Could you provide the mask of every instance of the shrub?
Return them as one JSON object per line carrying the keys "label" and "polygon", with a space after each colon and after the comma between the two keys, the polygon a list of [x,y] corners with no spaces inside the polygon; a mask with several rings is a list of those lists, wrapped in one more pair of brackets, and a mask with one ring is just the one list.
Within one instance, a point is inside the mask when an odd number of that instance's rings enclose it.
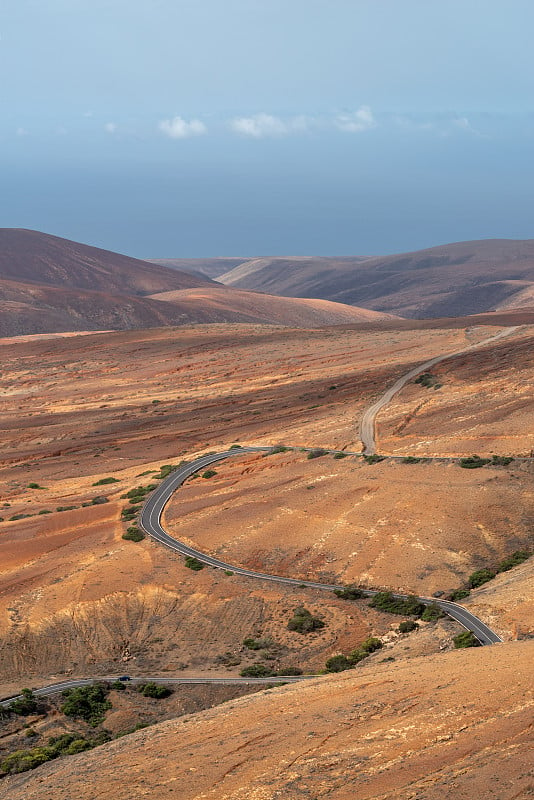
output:
{"label": "shrub", "polygon": [[457,601],[463,599],[470,596],[470,590],[466,588],[461,588],[453,591],[448,599],[452,601]]}
{"label": "shrub", "polygon": [[160,473],[154,476],[157,480],[161,480],[169,476],[172,472],[178,468],[179,466],[170,464],[160,466]]}
{"label": "shrub", "polygon": [[9,704],[8,709],[11,712],[23,716],[27,716],[38,712],[40,706],[38,700],[29,688],[25,688],[21,690],[21,697],[14,700]]}
{"label": "shrub", "polygon": [[530,558],[530,552],[523,550],[518,550],[502,561],[497,568],[497,572],[505,572],[522,563]]}
{"label": "shrub", "polygon": [[130,521],[136,518],[140,511],[142,506],[140,505],[131,505],[124,508],[121,513],[121,517],[123,521]]}
{"label": "shrub", "polygon": [[476,588],[491,580],[496,576],[496,572],[494,570],[487,568],[483,568],[472,573],[468,581],[469,586],[471,589]]}
{"label": "shrub", "polygon": [[480,641],[477,639],[471,631],[464,631],[459,634],[455,636],[453,640],[455,648],[459,649],[463,648],[476,647],[481,645]]}
{"label": "shrub", "polygon": [[41,486],[37,483],[35,482],[31,482],[28,484],[28,488],[33,489],[44,489],[46,488]]}
{"label": "shrub", "polygon": [[360,646],[359,650],[370,654],[375,651],[381,649],[383,645],[380,639],[376,637],[371,636],[364,640]]}
{"label": "shrub", "polygon": [[439,389],[442,385],[436,377],[432,373],[428,372],[424,372],[416,378],[414,382],[427,388]]}
{"label": "shrub", "polygon": [[382,456],[377,454],[372,454],[370,455],[365,455],[363,456],[365,460],[368,464],[373,464],[378,463],[384,460],[386,456]]}
{"label": "shrub", "polygon": [[111,484],[120,482],[119,480],[113,477],[108,477],[100,479],[91,485],[96,486]]}
{"label": "shrub", "polygon": [[327,672],[334,673],[344,671],[353,667],[353,663],[343,654],[339,654],[331,657],[326,661],[325,667]]}
{"label": "shrub", "polygon": [[349,585],[341,589],[334,590],[334,594],[339,598],[348,600],[352,601],[363,598],[364,594],[357,586],[353,585]]}
{"label": "shrub", "polygon": [[508,466],[515,459],[512,457],[493,455],[491,461],[492,465],[499,466]]}
{"label": "shrub", "polygon": [[336,452],[338,453],[334,454],[334,459],[343,459],[347,457],[348,455],[347,453],[341,452]]}
{"label": "shrub", "polygon": [[407,456],[402,459],[402,463],[408,464],[412,464],[419,463],[422,459],[417,457],[411,456]]}
{"label": "shrub", "polygon": [[417,622],[413,620],[407,620],[402,622],[401,622],[398,629],[399,633],[408,633],[419,628],[419,626]]}
{"label": "shrub", "polygon": [[210,469],[209,469],[204,472],[201,476],[203,479],[207,479],[211,478],[217,474],[216,470]]}
{"label": "shrub", "polygon": [[102,495],[100,495],[95,497],[91,500],[90,505],[100,505],[108,503],[109,501],[107,497]]}
{"label": "shrub", "polygon": [[242,446],[239,444],[232,444],[229,449],[231,450],[236,449],[242,449]]}
{"label": "shrub", "polygon": [[430,603],[425,609],[421,615],[421,619],[425,622],[435,622],[445,616],[444,612],[440,608],[437,603]]}
{"label": "shrub", "polygon": [[112,690],[119,691],[125,691],[126,687],[124,682],[119,680],[116,680],[111,683],[110,687]]}
{"label": "shrub", "polygon": [[262,649],[269,648],[273,643],[271,639],[261,639],[247,638],[243,640],[243,645],[247,648],[254,651]]}
{"label": "shrub", "polygon": [[136,526],[129,526],[126,531],[122,534],[122,538],[128,541],[139,542],[145,539],[145,534]]}
{"label": "shrub", "polygon": [[101,684],[94,684],[89,686],[84,686],[66,690],[62,693],[65,701],[61,707],[61,710],[65,715],[82,719],[94,727],[103,721],[106,713],[112,706],[111,702],[107,698],[108,688]]}
{"label": "shrub", "polygon": [[327,454],[327,450],[320,448],[314,448],[308,452],[307,458],[309,459],[313,459],[321,457]]}
{"label": "shrub", "polygon": [[297,667],[288,666],[290,667],[283,667],[278,670],[276,674],[281,677],[292,676],[298,676],[303,674],[303,670]]}
{"label": "shrub", "polygon": [[394,614],[410,616],[421,616],[425,609],[425,605],[418,598],[414,596],[406,598],[400,598],[396,597],[390,592],[380,592],[374,596],[369,605],[374,608]]}
{"label": "shrub", "polygon": [[272,447],[271,446],[270,450],[264,453],[264,457],[276,454],[288,452],[289,450],[290,449],[282,445],[277,445]]}
{"label": "shrub", "polygon": [[172,694],[172,690],[168,687],[156,684],[155,682],[146,682],[148,683],[138,685],[137,689],[139,693],[146,697],[156,699],[164,699]]}
{"label": "shrub", "polygon": [[325,622],[321,619],[319,617],[313,616],[309,610],[303,607],[299,607],[295,609],[293,618],[289,620],[287,627],[289,630],[298,632],[302,634],[306,634],[325,627]]}
{"label": "shrub", "polygon": [[76,509],[76,506],[72,505],[70,506],[61,506],[56,508],[57,513],[58,512],[61,512],[68,511]]}
{"label": "shrub", "polygon": [[8,519],[11,521],[15,521],[23,519],[28,518],[33,515],[23,513],[19,513],[14,515],[13,515]]}
{"label": "shrub", "polygon": [[239,672],[242,677],[271,677],[276,674],[268,667],[263,664],[257,663],[246,667]]}
{"label": "shrub", "polygon": [[459,459],[459,463],[460,467],[468,469],[473,469],[482,467],[490,463],[490,459],[482,458],[477,455],[472,456]]}
{"label": "shrub", "polygon": [[203,569],[205,565],[201,561],[194,557],[190,556],[186,556],[185,561],[185,566],[194,571],[199,571]]}
{"label": "shrub", "polygon": [[52,513],[52,511],[47,509],[43,509],[38,512],[38,515],[43,515]]}

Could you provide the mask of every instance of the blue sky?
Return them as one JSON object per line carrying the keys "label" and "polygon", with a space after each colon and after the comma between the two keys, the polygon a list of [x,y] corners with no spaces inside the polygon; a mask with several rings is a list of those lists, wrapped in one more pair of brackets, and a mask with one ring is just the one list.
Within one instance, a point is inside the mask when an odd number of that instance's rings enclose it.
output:
{"label": "blue sky", "polygon": [[29,227],[142,257],[239,255],[391,253],[457,240],[494,237],[533,238],[534,58],[530,40],[534,24],[532,0],[447,0],[447,4],[420,0],[64,0],[16,0],[0,9],[0,68],[2,76],[0,131],[0,227]]}

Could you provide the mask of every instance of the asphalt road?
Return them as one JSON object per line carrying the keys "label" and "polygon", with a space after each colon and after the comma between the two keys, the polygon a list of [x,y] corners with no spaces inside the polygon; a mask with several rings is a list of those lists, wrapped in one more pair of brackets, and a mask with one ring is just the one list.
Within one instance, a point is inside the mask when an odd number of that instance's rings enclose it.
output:
{"label": "asphalt road", "polygon": [[480,347],[510,335],[517,330],[519,326],[515,326],[504,330],[493,336],[483,340],[476,344],[452,353],[435,357],[415,367],[402,376],[373,404],[363,414],[360,425],[360,437],[366,455],[376,454],[375,426],[377,415],[383,407],[389,403],[392,399],[409,381],[442,361],[465,354]]}

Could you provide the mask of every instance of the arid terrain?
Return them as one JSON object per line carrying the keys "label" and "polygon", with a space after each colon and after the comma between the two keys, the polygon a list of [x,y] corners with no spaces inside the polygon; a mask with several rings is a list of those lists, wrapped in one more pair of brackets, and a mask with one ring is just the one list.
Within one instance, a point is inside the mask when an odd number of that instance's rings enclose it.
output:
{"label": "arid terrain", "polygon": [[[24,685],[41,686],[67,675],[148,674],[225,676],[258,662],[316,672],[332,654],[351,652],[370,634],[380,637],[385,647],[348,675],[272,690],[133,735],[132,748],[146,742],[133,770],[137,795],[163,797],[170,787],[180,797],[289,797],[354,796],[354,785],[340,776],[355,773],[363,797],[437,798],[446,781],[454,780],[459,798],[489,785],[490,761],[498,757],[502,799],[529,785],[512,781],[523,761],[529,645],[534,625],[529,561],[474,591],[466,602],[505,638],[505,645],[451,653],[458,627],[448,620],[424,624],[412,634],[398,635],[399,617],[316,591],[267,584],[209,569],[193,572],[179,556],[146,539],[138,543],[122,539],[126,491],[157,481],[160,467],[235,443],[329,447],[359,452],[358,425],[364,409],[396,378],[426,359],[479,342],[500,329],[490,325],[390,329],[388,321],[359,329],[297,330],[257,325],[214,325],[1,341],[3,406],[0,421],[3,442],[0,541],[0,684],[3,697]],[[217,466],[213,477],[191,479],[169,504],[165,519],[175,535],[230,562],[298,577],[391,588],[428,594],[460,587],[473,570],[494,565],[514,550],[532,546],[532,467],[528,461],[470,471],[451,463],[366,463],[360,458],[309,457],[299,450],[266,456],[251,454]],[[532,446],[527,386],[532,382],[532,328],[524,326],[505,339],[438,366],[441,389],[410,384],[381,415],[378,426],[379,450],[404,455],[528,454]],[[64,797],[95,768],[102,781],[91,796],[120,795],[105,759],[132,759],[125,739],[0,783],[0,796],[33,798]],[[295,607],[302,605],[321,618],[326,626],[307,637],[286,628]],[[143,759],[155,749],[163,759],[168,735],[177,747],[159,784],[148,778]],[[225,728],[224,741],[243,735],[235,744],[246,756],[230,762],[222,744],[208,745],[213,725]],[[425,400],[439,410],[415,431],[398,423]],[[479,429],[459,422],[455,438],[450,414],[460,409],[484,421]],[[286,721],[304,714],[286,764]],[[182,746],[199,755],[186,757],[190,785],[178,777]],[[461,728],[479,732],[477,748],[468,752]],[[250,636],[268,641],[260,655],[242,644]],[[361,698],[361,712],[342,705],[348,690]],[[392,716],[403,713],[403,730],[397,735]],[[205,759],[221,764],[221,772],[203,769]],[[377,686],[386,686],[390,696],[382,702]],[[269,780],[271,758],[281,765]],[[475,684],[483,698],[470,699]],[[489,372],[499,393],[490,392]],[[509,680],[513,663],[519,677]]]}
{"label": "arid terrain", "polygon": [[498,309],[534,307],[534,240],[484,240],[452,243],[417,251],[387,256],[237,258],[234,265],[230,259],[186,259],[169,259],[156,262],[209,276],[231,287],[293,297],[314,297],[386,312],[415,319],[431,317],[460,316]]}

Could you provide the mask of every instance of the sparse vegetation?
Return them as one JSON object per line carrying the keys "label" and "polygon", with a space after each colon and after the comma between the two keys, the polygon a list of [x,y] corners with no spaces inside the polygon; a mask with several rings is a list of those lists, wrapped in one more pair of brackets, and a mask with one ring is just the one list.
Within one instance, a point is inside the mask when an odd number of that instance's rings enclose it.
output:
{"label": "sparse vegetation", "polygon": [[529,559],[531,555],[529,551],[523,550],[516,551],[508,557],[501,561],[497,569],[498,574],[499,573],[507,571]]}
{"label": "sparse vegetation", "polygon": [[460,588],[453,591],[450,595],[448,599],[452,601],[456,601],[461,600],[467,598],[470,594],[470,589]]}
{"label": "sparse vegetation", "polygon": [[471,631],[464,631],[459,634],[455,636],[453,640],[455,648],[459,649],[463,648],[476,647],[480,646],[481,644]]}
{"label": "sparse vegetation", "polygon": [[102,731],[88,739],[73,733],[65,733],[55,737],[49,737],[47,745],[25,750],[19,750],[12,753],[3,760],[0,765],[1,775],[18,774],[35,768],[49,761],[65,755],[73,755],[91,749],[111,740],[111,735],[106,731]]}
{"label": "sparse vegetation", "polygon": [[37,483],[35,482],[31,482],[28,484],[28,488],[32,489],[36,489],[41,490],[45,489],[46,487],[41,486]]}
{"label": "sparse vegetation", "polygon": [[343,459],[349,456],[347,455],[349,454],[342,452],[338,452],[333,455],[334,459]]}
{"label": "sparse vegetation", "polygon": [[282,445],[277,445],[275,446],[274,446],[269,450],[263,454],[264,457],[277,454],[282,453],[288,452],[290,448],[288,448]]}
{"label": "sparse vegetation", "polygon": [[60,506],[56,508],[56,511],[59,512],[63,512],[73,510],[75,510],[77,507],[73,505],[69,506]]}
{"label": "sparse vegetation", "polygon": [[493,455],[491,461],[492,466],[507,466],[514,461],[514,457]]}
{"label": "sparse vegetation", "polygon": [[382,648],[382,643],[380,639],[376,637],[367,637],[359,647],[354,650],[347,656],[342,654],[338,654],[329,658],[326,662],[325,669],[328,672],[340,672],[352,668],[365,659],[374,652]]}
{"label": "sparse vegetation", "polygon": [[95,486],[106,485],[110,484],[119,483],[120,481],[114,477],[105,477],[107,478],[102,478],[91,485]]}
{"label": "sparse vegetation", "polygon": [[289,630],[298,632],[302,634],[307,634],[325,627],[325,622],[320,618],[311,614],[309,610],[303,607],[297,607],[294,612],[294,616],[289,621],[287,626]]}
{"label": "sparse vegetation", "polygon": [[21,691],[21,697],[14,700],[8,705],[8,711],[17,715],[26,716],[38,712],[39,708],[39,702],[33,693],[29,688],[23,688]]}
{"label": "sparse vegetation", "polygon": [[255,663],[244,668],[239,672],[242,677],[273,677],[276,673],[267,666],[263,664],[259,663]]}
{"label": "sparse vegetation", "polygon": [[436,602],[432,602],[425,608],[421,615],[421,620],[428,622],[433,622],[444,617],[445,614]]}
{"label": "sparse vegetation", "polygon": [[436,376],[429,372],[424,372],[415,379],[414,383],[418,384],[426,388],[432,388],[436,390],[442,387],[442,385]]}
{"label": "sparse vegetation", "polygon": [[217,474],[216,470],[211,469],[207,469],[204,473],[203,472],[201,477],[204,479],[209,479],[213,477]]}
{"label": "sparse vegetation", "polygon": [[402,463],[407,464],[414,464],[419,463],[421,462],[421,458],[416,457],[412,456],[407,456],[402,459]]}
{"label": "sparse vegetation", "polygon": [[244,639],[243,644],[246,648],[255,651],[269,648],[273,644],[272,640],[268,638],[262,639],[255,639],[251,637]]}
{"label": "sparse vegetation", "polygon": [[203,569],[205,564],[199,560],[195,557],[191,556],[186,556],[185,561],[185,566],[194,571],[199,571]]}
{"label": "sparse vegetation", "polygon": [[496,572],[494,570],[487,568],[483,568],[472,573],[468,580],[468,584],[471,589],[476,588],[491,580],[496,576]]}

